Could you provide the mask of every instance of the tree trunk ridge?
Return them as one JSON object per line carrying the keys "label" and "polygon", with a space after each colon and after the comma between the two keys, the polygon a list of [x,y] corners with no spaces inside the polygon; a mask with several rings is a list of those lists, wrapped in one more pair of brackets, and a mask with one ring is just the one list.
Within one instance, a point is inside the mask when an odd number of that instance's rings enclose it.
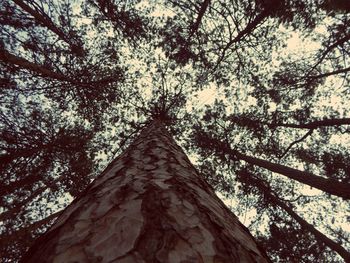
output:
{"label": "tree trunk ridge", "polygon": [[54,224],[29,250],[21,262],[36,262],[145,262],[149,263],[158,262],[221,262],[271,262],[257,245],[249,232],[216,195],[214,191],[197,172],[183,151],[176,143],[160,121],[155,120],[141,132],[138,138],[98,176],[81,195],[69,205]]}

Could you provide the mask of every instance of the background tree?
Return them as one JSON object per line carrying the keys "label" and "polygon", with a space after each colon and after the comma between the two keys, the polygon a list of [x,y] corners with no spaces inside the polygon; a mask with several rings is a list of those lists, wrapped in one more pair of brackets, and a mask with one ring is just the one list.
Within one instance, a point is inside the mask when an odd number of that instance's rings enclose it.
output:
{"label": "background tree", "polygon": [[[131,142],[148,118],[166,111],[172,120],[171,131],[205,177],[223,196],[237,215],[265,245],[273,260],[279,262],[312,262],[330,258],[335,262],[342,262],[341,257],[318,236],[305,230],[294,217],[265,194],[256,182],[263,181],[273,190],[280,201],[319,232],[345,249],[349,251],[349,201],[334,194],[335,187],[327,186],[321,191],[277,173],[249,160],[261,161],[291,171],[311,174],[346,187],[349,182],[349,113],[346,106],[349,99],[349,7],[341,1],[303,1],[295,0],[273,1],[116,1],[35,1],[0,0],[0,39],[1,181],[7,188],[1,195],[0,217],[1,241],[14,240],[3,245],[1,254],[5,262],[16,261],[37,234],[41,233],[73,196],[77,196],[96,174]],[[241,171],[248,171],[252,176],[240,176]],[[278,236],[283,247],[272,241]]]}

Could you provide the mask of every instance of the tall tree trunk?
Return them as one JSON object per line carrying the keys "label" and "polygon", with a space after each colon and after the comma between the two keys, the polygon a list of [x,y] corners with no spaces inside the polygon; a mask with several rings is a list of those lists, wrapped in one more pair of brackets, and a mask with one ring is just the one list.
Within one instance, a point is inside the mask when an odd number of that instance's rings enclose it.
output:
{"label": "tall tree trunk", "polygon": [[237,160],[241,160],[245,161],[250,164],[261,167],[273,172],[278,173],[289,178],[318,189],[330,194],[335,195],[341,197],[345,199],[350,199],[350,183],[341,182],[335,179],[330,178],[326,178],[316,175],[312,173],[303,171],[280,164],[271,162],[266,160],[246,155],[238,151],[231,148],[229,144],[218,139],[217,139],[210,135],[205,133],[201,133],[200,137],[202,141],[200,143],[203,148],[214,150],[219,154],[229,154],[231,159],[234,161]]}
{"label": "tall tree trunk", "polygon": [[301,217],[292,209],[290,205],[288,205],[279,199],[278,200],[277,196],[271,193],[266,194],[272,199],[272,201],[288,213],[293,219],[297,221],[304,230],[308,231],[314,235],[318,242],[323,242],[326,246],[335,251],[346,261],[344,262],[350,262],[350,252],[349,252],[343,247],[340,244],[329,238],[321,232],[311,224]]}
{"label": "tall tree trunk", "polygon": [[248,162],[248,163],[262,167],[271,171],[285,176],[291,179],[296,180],[304,184],[314,187],[327,193],[341,197],[345,199],[350,199],[350,184],[341,182],[335,179],[321,177],[312,173],[307,172],[292,168],[287,166],[257,158],[242,154],[241,152],[231,150],[231,153],[239,159]]}
{"label": "tall tree trunk", "polygon": [[109,165],[103,173],[69,206],[65,210],[48,232],[38,239],[23,258],[21,262],[179,262],[270,262],[264,252],[258,247],[250,233],[238,220],[215,194],[213,190],[196,171],[185,154],[168,133],[160,121],[156,120],[146,127],[128,149]]}
{"label": "tall tree trunk", "polygon": [[341,244],[336,242],[328,237],[300,216],[293,210],[292,206],[285,201],[283,201],[279,198],[277,193],[273,190],[271,188],[266,181],[253,175],[249,176],[249,182],[259,189],[264,196],[266,201],[267,199],[269,204],[280,206],[279,207],[289,214],[289,216],[299,223],[303,230],[307,231],[314,235],[317,241],[325,245],[339,254],[346,262],[350,262],[350,252],[345,249]]}

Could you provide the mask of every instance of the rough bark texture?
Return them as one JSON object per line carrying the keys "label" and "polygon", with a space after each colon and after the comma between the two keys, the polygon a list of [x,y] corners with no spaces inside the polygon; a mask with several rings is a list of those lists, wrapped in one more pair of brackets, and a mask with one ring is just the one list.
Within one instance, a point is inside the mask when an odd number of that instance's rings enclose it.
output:
{"label": "rough bark texture", "polygon": [[168,133],[159,121],[155,121],[143,130],[140,135],[126,151],[110,164],[104,172],[89,186],[87,190],[66,209],[47,233],[38,240],[21,261],[26,263],[35,262],[146,262],[188,262],[270,262],[263,251],[258,248],[252,236],[216,195],[214,191],[196,171],[185,154]]}

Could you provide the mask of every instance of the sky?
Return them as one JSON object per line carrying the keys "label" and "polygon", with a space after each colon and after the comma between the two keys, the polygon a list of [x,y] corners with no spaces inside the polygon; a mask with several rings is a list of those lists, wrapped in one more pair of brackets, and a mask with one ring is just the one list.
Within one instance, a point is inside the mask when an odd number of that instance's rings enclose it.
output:
{"label": "sky", "polygon": [[[320,44],[316,41],[305,38],[298,32],[293,32],[281,26],[280,30],[288,39],[284,47],[274,51],[272,55],[274,66],[278,67],[281,62],[280,58],[290,56],[291,58],[300,59],[300,54],[307,56],[314,54],[320,48]],[[337,92],[325,97],[328,99],[317,100],[313,103],[317,104],[317,110],[313,113],[315,117],[324,115],[328,107],[337,108],[341,115],[349,116],[344,106],[344,99],[342,96],[342,84],[337,77],[328,77],[324,86],[332,86]],[[186,109],[189,113],[194,109],[198,111],[205,108],[208,105],[213,105],[216,99],[228,100],[223,94],[218,91],[216,84],[210,83],[202,90],[197,92],[189,98],[186,104]],[[145,100],[150,100],[152,93],[152,76],[158,66],[154,63],[151,68],[139,80],[138,85],[144,89],[143,96]],[[322,199],[320,203],[313,202],[303,207],[299,207],[297,212],[304,216],[312,222],[313,216],[310,212],[316,209],[318,205],[323,211],[327,211],[327,207],[323,208]],[[248,95],[250,88],[246,86],[241,95],[242,101],[240,101],[242,107],[248,109],[256,104],[256,99]],[[218,192],[219,197],[230,207],[234,210],[238,208],[244,211],[244,200],[239,200],[232,198],[228,198]],[[140,64],[137,58],[130,59],[132,52],[124,48],[123,53],[127,58],[130,64],[128,71],[135,72],[145,65]],[[255,220],[256,215],[256,209],[247,209],[239,217],[242,223],[248,226]],[[330,142],[336,144],[346,144],[350,147],[350,135],[332,135]],[[53,209],[56,210],[62,209],[72,198],[68,193],[58,199],[59,204]],[[333,226],[340,226],[346,231],[350,233],[350,225],[342,219],[336,219]],[[301,189],[301,192],[306,195],[317,195],[321,192],[304,185]],[[153,11],[153,16],[172,15],[172,11],[165,11],[161,9]],[[348,210],[345,205],[339,205],[338,212],[339,218],[346,218],[346,214],[341,212]],[[108,156],[102,152],[97,155],[101,162],[107,165],[108,160]],[[323,35],[326,31],[326,22],[325,25],[321,25],[316,28],[316,34]],[[89,25],[92,21],[88,18],[82,18],[78,21],[78,25]],[[197,162],[197,158],[195,154],[190,154],[189,158],[195,165]],[[296,100],[294,106],[289,110],[300,108],[301,102]],[[88,36],[92,38],[96,36],[96,31],[90,30]],[[271,102],[270,107],[270,111],[274,111],[278,105]],[[294,163],[295,168],[304,169],[303,165],[299,163]],[[170,83],[177,83],[170,75],[167,80]],[[148,1],[141,1],[139,5],[142,9]],[[106,36],[113,36],[113,31],[111,30],[106,32]],[[262,231],[268,226],[261,224],[259,229]],[[162,53],[156,50],[155,54],[162,58]],[[78,15],[81,9],[77,6],[75,13]],[[317,91],[323,94],[326,91],[321,88]],[[115,133],[115,128],[111,127],[110,133]],[[331,220],[331,217],[325,217],[324,221]],[[54,204],[48,204],[47,207],[54,207]],[[285,136],[284,140],[288,141],[291,139]],[[281,176],[273,174],[274,179]],[[227,108],[228,113],[233,109]],[[232,83],[232,86],[240,84]],[[307,146],[307,142],[303,145]],[[326,223],[330,225],[333,223]]]}

